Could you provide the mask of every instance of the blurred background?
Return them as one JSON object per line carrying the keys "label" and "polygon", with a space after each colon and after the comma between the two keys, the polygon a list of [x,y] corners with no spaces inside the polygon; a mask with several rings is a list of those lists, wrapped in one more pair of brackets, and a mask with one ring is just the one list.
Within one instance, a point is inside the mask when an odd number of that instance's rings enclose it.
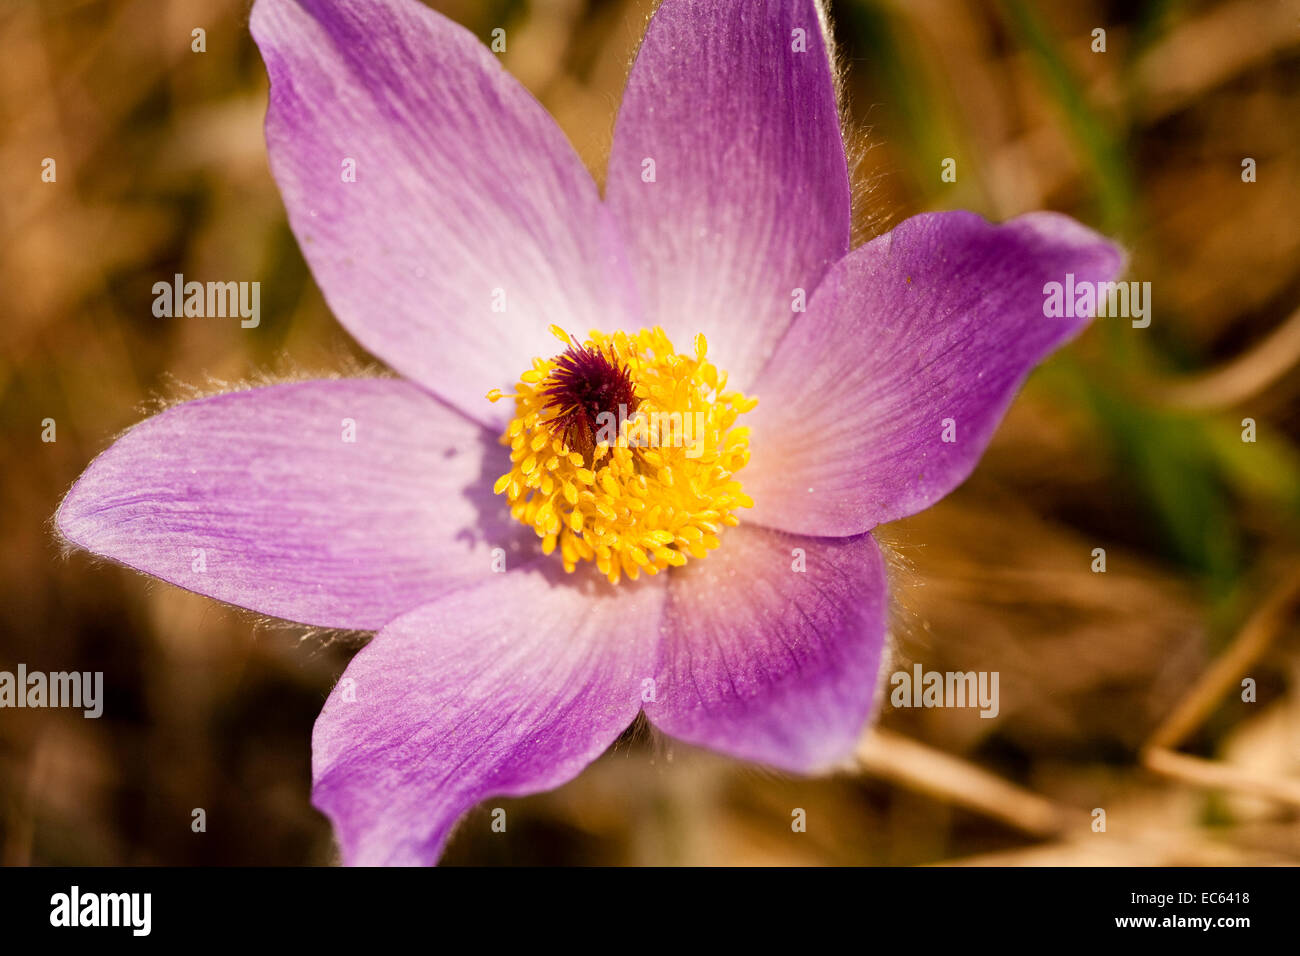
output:
{"label": "blurred background", "polygon": [[[1106,319],[1032,377],[972,480],[936,508],[881,531],[894,553],[896,669],[999,671],[1001,711],[891,709],[842,771],[814,781],[784,777],[681,746],[637,726],[579,779],[551,794],[507,801],[509,832],[492,834],[484,807],[461,824],[446,863],[734,864],[1135,863],[1300,863],[1300,376],[1300,3],[1272,1],[835,0],[830,6],[844,83],[860,242],[925,209],[970,208],[998,220],[1041,207],[1065,211],[1121,240],[1132,252],[1130,279],[1151,282],[1154,318],[1147,330]],[[250,378],[353,369],[369,362],[329,314],[289,231],[261,139],[267,79],[247,29],[248,0],[3,0],[0,4],[0,386],[3,517],[0,521],[0,670],[103,670],[107,703],[101,720],[55,710],[0,710],[0,859],[6,864],[322,864],[336,860],[327,822],[309,806],[310,729],[327,693],[364,637],[314,634],[264,621],[58,547],[48,523],[63,493],[95,454],[159,403]],[[432,5],[487,40],[496,26],[507,29],[506,67],[549,108],[599,181],[627,68],[653,4],[647,0],[436,0]],[[151,285],[174,274],[261,281],[262,324],[153,317]],[[57,159],[57,182],[41,182],[43,158]],[[791,832],[793,809],[807,811],[807,833]],[[191,832],[192,809],[206,810],[207,832]],[[943,159],[956,159],[957,182],[941,181]],[[1093,548],[1106,549],[1106,573],[1093,573]],[[191,51],[191,30],[202,27],[207,52]],[[41,441],[45,418],[56,420],[57,442]],[[1244,418],[1255,420],[1257,441],[1242,441]],[[1106,832],[1094,832],[1094,808],[1106,810]]]}

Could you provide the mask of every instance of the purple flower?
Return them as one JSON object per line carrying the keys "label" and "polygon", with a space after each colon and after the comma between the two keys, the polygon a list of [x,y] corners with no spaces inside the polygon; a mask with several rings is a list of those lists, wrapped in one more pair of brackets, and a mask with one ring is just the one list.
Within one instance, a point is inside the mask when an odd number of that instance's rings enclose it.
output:
{"label": "purple flower", "polygon": [[294,233],[333,311],[359,341],[405,377],[300,382],[223,394],[176,406],[130,430],[88,467],[57,513],[58,530],[72,543],[188,589],[262,613],[312,625],[379,632],[353,660],[315,725],[313,802],[333,821],[346,863],[431,863],[458,817],[485,797],[543,791],[575,777],[644,710],[652,724],[680,739],[790,772],[816,771],[847,755],[870,716],[885,642],[887,582],[872,528],[926,508],[967,478],[1026,373],[1087,321],[1044,317],[1042,285],[1051,280],[1110,281],[1122,268],[1118,250],[1063,215],[1034,213],[997,227],[970,213],[924,214],[850,251],[850,188],[827,40],[815,0],[665,0],[648,27],[619,112],[604,199],[557,126],[472,34],[411,0],[258,0],[250,24],[272,80],[266,141]]}

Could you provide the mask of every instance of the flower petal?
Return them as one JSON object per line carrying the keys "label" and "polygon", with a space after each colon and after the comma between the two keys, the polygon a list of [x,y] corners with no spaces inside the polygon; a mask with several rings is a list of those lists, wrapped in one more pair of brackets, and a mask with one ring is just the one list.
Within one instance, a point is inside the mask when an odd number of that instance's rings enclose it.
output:
{"label": "flower petal", "polygon": [[[996,227],[971,212],[920,214],[854,251],[829,273],[810,304],[809,313],[792,326],[752,389],[760,404],[748,417],[753,455],[742,476],[746,492],[755,500],[752,521],[791,532],[824,535],[851,535],[920,511],[949,493],[972,472],[1018,388],[1033,367],[1087,324],[1088,318],[1045,318],[1045,282],[1113,280],[1123,269],[1123,254],[1113,245],[1065,215],[1033,213]],[[955,430],[955,441],[943,440],[947,419]]]}
{"label": "flower petal", "polygon": [[[631,278],[596,186],[554,121],[470,32],[413,0],[257,0],[250,24],[272,82],[265,132],[273,171],[301,249],[337,318],[373,353],[482,422],[497,423],[509,409],[493,409],[483,398],[491,387],[512,385],[534,356],[559,350],[547,331],[549,322],[574,330],[632,325]],[[355,161],[355,181],[344,181],[348,162]]]}
{"label": "flower petal", "polygon": [[806,538],[749,526],[728,529],[722,547],[703,560],[671,572],[665,618],[665,637],[656,677],[657,700],[644,706],[654,725],[679,739],[797,773],[823,768],[851,751],[871,711],[885,639],[886,590],[882,557],[869,533],[855,538]]}
{"label": "flower petal", "polygon": [[615,589],[591,575],[568,576],[545,559],[528,568],[496,576],[413,611],[390,623],[355,657],[318,718],[313,737],[313,803],[332,820],[346,864],[424,865],[436,861],[453,824],[466,810],[488,796],[522,795],[553,788],[573,778],[615,740],[640,711],[642,683],[651,676],[665,589],[657,579]]}
{"label": "flower petal", "polygon": [[508,454],[488,432],[409,383],[382,378],[295,383],[224,394],[176,406],[132,428],[87,468],[55,515],[59,531],[74,544],[187,589],[268,615],[325,627],[369,629],[490,571],[494,546],[518,554],[530,535],[491,493],[492,479],[508,469]]}
{"label": "flower petal", "polygon": [[[679,344],[704,331],[716,362],[730,373],[732,385],[745,388],[793,317],[793,290],[802,289],[809,297],[826,269],[848,251],[851,213],[847,165],[824,29],[814,0],[665,0],[653,17],[629,77],[614,135],[606,191],[629,245],[649,325],[660,324]],[[654,182],[645,182],[646,160],[654,161]]]}

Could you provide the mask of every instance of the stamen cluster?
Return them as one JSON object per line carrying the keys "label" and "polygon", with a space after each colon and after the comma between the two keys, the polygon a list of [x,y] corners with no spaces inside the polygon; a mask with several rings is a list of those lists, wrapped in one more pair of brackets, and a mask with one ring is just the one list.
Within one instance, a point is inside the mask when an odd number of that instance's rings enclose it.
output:
{"label": "stamen cluster", "polygon": [[496,481],[493,492],[507,495],[513,517],[536,530],[547,555],[558,549],[566,571],[573,572],[581,561],[592,561],[611,583],[686,564],[689,557],[702,558],[719,545],[721,528],[740,524],[733,509],[753,506],[735,475],[749,460],[749,429],[735,424],[739,415],[753,408],[758,401],[726,388],[727,376],[707,360],[705,336],[696,335],[693,356],[679,354],[662,328],[609,335],[593,331],[585,342],[578,343],[554,326],[551,331],[568,347],[560,356],[534,359],[512,395],[492,390],[488,399],[515,398],[515,414],[501,438],[511,449],[511,470]]}

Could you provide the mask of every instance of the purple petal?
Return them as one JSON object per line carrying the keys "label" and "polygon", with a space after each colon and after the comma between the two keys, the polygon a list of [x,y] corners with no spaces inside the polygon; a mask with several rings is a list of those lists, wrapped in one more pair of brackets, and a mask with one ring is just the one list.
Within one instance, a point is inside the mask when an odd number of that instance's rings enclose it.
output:
{"label": "purple petal", "polygon": [[[794,289],[810,295],[827,268],[849,250],[850,190],[831,70],[818,9],[811,0],[665,0],[653,17],[631,73],[616,126],[605,191],[630,246],[649,325],[660,324],[682,348],[700,331],[706,333],[714,359],[741,389],[750,382],[793,317]],[[655,182],[643,181],[646,159],[654,161]]]}
{"label": "purple petal", "polygon": [[[320,626],[370,630],[452,588],[480,579],[492,566],[491,548],[504,548],[512,561],[529,535],[491,494],[492,479],[508,468],[508,455],[492,435],[409,383],[379,378],[297,383],[224,394],[176,406],[132,428],[89,466],[62,504],[55,519],[60,532],[74,544],[187,589],[269,615]],[[356,441],[347,441],[351,420]]]}
{"label": "purple petal", "polygon": [[739,757],[799,773],[822,768],[850,753],[870,715],[885,638],[886,589],[881,554],[869,533],[855,538],[808,538],[747,526],[727,530],[722,547],[705,559],[671,572],[665,618],[666,634],[657,672],[657,700],[644,706],[654,725],[676,737]]}
{"label": "purple petal", "polygon": [[488,796],[526,794],[553,788],[573,778],[615,740],[640,710],[643,682],[651,678],[665,588],[656,580],[614,589],[592,576],[568,577],[546,560],[530,568],[496,576],[405,615],[388,625],[354,658],[316,723],[313,739],[314,804],[332,820],[346,864],[425,864],[435,862],[457,817]]}
{"label": "purple petal", "polygon": [[[273,171],[301,249],[337,318],[373,353],[481,421],[494,424],[509,409],[490,406],[483,397],[491,387],[512,385],[534,356],[557,351],[548,323],[583,332],[593,327],[634,327],[630,275],[594,182],[553,120],[471,33],[413,0],[258,0],[250,24],[272,82],[265,132]],[[343,181],[345,160],[356,160],[355,182]]]}
{"label": "purple petal", "polygon": [[760,404],[745,421],[752,429],[752,458],[741,477],[755,504],[750,520],[790,532],[848,536],[924,509],[953,490],[971,473],[1023,379],[1036,364],[1087,324],[1087,317],[1046,318],[1044,286],[1049,282],[1111,281],[1123,270],[1123,253],[1101,237],[1062,214],[1036,213],[996,226],[971,213],[922,214],[859,248],[829,272],[804,316],[790,329],[752,389]]}

